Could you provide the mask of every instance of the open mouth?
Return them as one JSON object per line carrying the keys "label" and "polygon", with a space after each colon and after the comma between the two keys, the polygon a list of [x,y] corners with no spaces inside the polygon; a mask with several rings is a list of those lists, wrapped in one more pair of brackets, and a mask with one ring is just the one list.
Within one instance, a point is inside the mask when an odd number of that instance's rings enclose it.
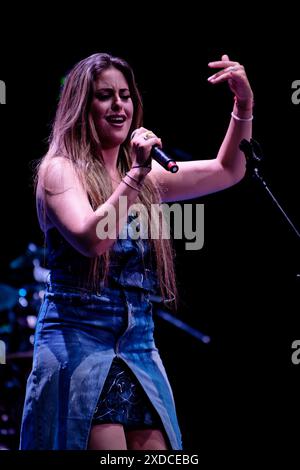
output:
{"label": "open mouth", "polygon": [[117,125],[121,125],[126,121],[126,117],[123,115],[109,115],[111,116],[107,116],[106,119],[110,124]]}

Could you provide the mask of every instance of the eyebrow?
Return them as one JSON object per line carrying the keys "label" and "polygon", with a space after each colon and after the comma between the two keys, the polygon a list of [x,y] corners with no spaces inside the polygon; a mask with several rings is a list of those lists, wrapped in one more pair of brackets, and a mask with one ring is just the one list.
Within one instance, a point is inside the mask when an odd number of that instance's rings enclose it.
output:
{"label": "eyebrow", "polygon": [[[96,93],[100,91],[110,91],[114,89],[111,87],[102,87],[104,88],[99,88],[95,90],[95,94]],[[119,90],[120,92],[129,91],[129,89],[127,88],[123,88]]]}

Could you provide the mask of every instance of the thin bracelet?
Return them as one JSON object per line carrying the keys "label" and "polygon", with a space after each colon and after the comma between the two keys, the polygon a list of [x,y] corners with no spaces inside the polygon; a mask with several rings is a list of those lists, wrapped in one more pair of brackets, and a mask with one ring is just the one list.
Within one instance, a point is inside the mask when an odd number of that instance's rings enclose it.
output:
{"label": "thin bracelet", "polygon": [[140,182],[134,178],[132,177],[126,172],[125,175],[127,176],[134,181],[139,185],[141,185],[141,182]]}
{"label": "thin bracelet", "polygon": [[231,112],[231,115],[235,120],[240,121],[248,122],[253,120],[253,115],[249,118],[241,118],[234,114],[234,112]]}
{"label": "thin bracelet", "polygon": [[139,192],[142,190],[137,188],[136,188],[128,183],[123,179],[121,179],[121,182],[125,183],[126,185]]}
{"label": "thin bracelet", "polygon": [[130,168],[150,168],[151,170],[151,166],[139,165],[135,165],[137,166],[133,166]]}

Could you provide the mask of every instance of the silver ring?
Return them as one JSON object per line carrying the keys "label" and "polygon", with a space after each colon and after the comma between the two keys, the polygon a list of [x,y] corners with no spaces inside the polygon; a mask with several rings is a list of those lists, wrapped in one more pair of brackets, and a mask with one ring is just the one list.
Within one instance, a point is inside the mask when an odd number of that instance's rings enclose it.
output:
{"label": "silver ring", "polygon": [[227,68],[227,71],[234,71],[238,69],[238,66],[231,66]]}

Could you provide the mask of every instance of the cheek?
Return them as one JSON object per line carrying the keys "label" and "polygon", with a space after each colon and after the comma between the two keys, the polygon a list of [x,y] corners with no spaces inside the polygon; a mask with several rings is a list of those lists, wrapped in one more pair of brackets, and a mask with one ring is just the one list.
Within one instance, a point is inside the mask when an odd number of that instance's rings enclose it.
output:
{"label": "cheek", "polygon": [[91,114],[93,121],[95,127],[99,135],[104,135],[106,132],[105,127],[106,129],[106,122],[103,118],[105,114],[105,111],[102,106],[97,105],[91,107]]}
{"label": "cheek", "polygon": [[91,109],[92,115],[94,120],[97,121],[102,118],[105,113],[105,109],[102,104],[97,101],[98,102],[93,103]]}
{"label": "cheek", "polygon": [[133,105],[132,105],[128,107],[127,112],[128,122],[129,120],[131,124],[132,121],[134,112]]}
{"label": "cheek", "polygon": [[133,118],[134,110],[133,104],[132,101],[129,107],[128,114],[129,114],[131,119]]}

